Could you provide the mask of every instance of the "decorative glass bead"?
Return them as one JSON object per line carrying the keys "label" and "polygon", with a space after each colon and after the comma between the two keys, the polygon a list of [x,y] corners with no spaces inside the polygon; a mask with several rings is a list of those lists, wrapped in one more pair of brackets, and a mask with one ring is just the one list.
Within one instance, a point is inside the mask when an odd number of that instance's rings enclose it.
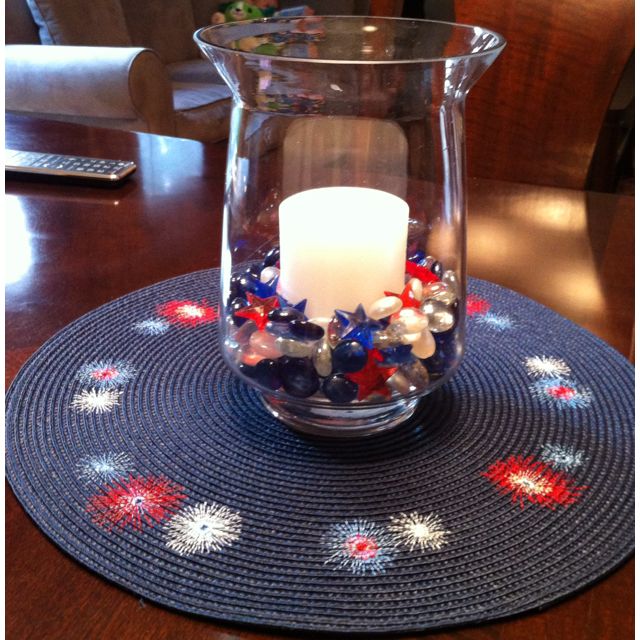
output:
{"label": "decorative glass bead", "polygon": [[324,380],[323,387],[323,392],[331,402],[338,403],[346,403],[350,402],[356,398],[358,391],[358,385],[344,377],[342,374],[334,374]]}
{"label": "decorative glass bead", "polygon": [[436,351],[436,345],[434,337],[428,328],[420,332],[418,340],[412,343],[411,348],[412,352],[416,357],[421,359],[430,357]]}
{"label": "decorative glass bead", "polygon": [[319,377],[310,358],[294,358],[284,357],[280,359],[280,366],[279,370],[282,377],[282,383],[286,392],[295,397],[302,398],[308,397],[312,395],[319,389],[320,383]]}
{"label": "decorative glass bead", "polygon": [[429,372],[423,364],[417,360],[413,360],[412,362],[400,366],[399,371],[414,385],[418,388],[426,387],[429,383],[430,379]]}
{"label": "decorative glass bead", "polygon": [[425,315],[416,309],[412,308],[404,308],[394,315],[393,324],[400,323],[404,326],[406,333],[415,333],[421,331],[429,326],[429,320]]}
{"label": "decorative glass bead", "polygon": [[367,315],[374,320],[378,320],[389,316],[399,311],[402,307],[402,301],[399,297],[393,296],[386,296],[377,300],[371,304],[367,312]]}
{"label": "decorative glass bead", "polygon": [[278,347],[276,337],[265,331],[255,331],[250,338],[249,343],[254,352],[261,354],[263,358],[277,358],[283,354]]}
{"label": "decorative glass bead", "polygon": [[359,371],[367,364],[367,350],[357,341],[350,340],[348,341],[342,341],[337,344],[333,352],[333,369],[338,372],[347,373],[351,373]]}
{"label": "decorative glass bead", "polygon": [[439,333],[447,331],[454,327],[456,320],[453,308],[445,303],[437,300],[427,300],[421,304],[421,310],[428,319],[428,325],[431,332],[435,333]]}
{"label": "decorative glass bead", "polygon": [[289,328],[292,334],[296,337],[303,340],[314,341],[321,339],[324,335],[324,329],[320,326],[311,322],[303,320],[296,320],[289,322]]}
{"label": "decorative glass bead", "polygon": [[422,301],[423,297],[423,285],[421,281],[417,278],[410,278],[407,283],[409,286],[414,297],[418,302]]}
{"label": "decorative glass bead", "polygon": [[257,330],[256,324],[252,321],[247,321],[240,328],[235,331],[233,335],[233,339],[239,346],[243,346],[248,345],[252,334]]}
{"label": "decorative glass bead", "polygon": [[313,355],[313,362],[317,372],[319,375],[324,377],[329,375],[332,371],[333,366],[332,359],[332,352],[331,348],[326,340],[324,340],[316,345]]}
{"label": "decorative glass bead", "polygon": [[240,356],[240,361],[245,364],[249,366],[256,366],[265,357],[260,354],[256,352],[247,345],[241,349]]}
{"label": "decorative glass bead", "polygon": [[279,247],[275,247],[270,249],[264,257],[263,262],[263,267],[275,266],[279,260],[280,256],[280,251]]}
{"label": "decorative glass bead", "polygon": [[278,360],[268,359],[263,359],[255,366],[255,379],[261,384],[269,389],[276,390],[282,386],[282,379],[280,373],[280,366]]}
{"label": "decorative glass bead", "polygon": [[449,286],[442,281],[424,285],[423,291],[425,300],[437,300],[445,303],[446,304],[453,304],[457,299],[457,295]]}
{"label": "decorative glass bead", "polygon": [[456,296],[459,296],[459,282],[455,271],[451,270],[446,270],[442,276],[442,280]]}
{"label": "decorative glass bead", "polygon": [[260,281],[263,283],[269,283],[273,281],[277,277],[278,277],[280,272],[278,268],[271,266],[263,268],[260,274]]}
{"label": "decorative glass bead", "polygon": [[399,370],[386,380],[386,384],[391,387],[392,390],[404,395],[414,391],[418,388]]}
{"label": "decorative glass bead", "polygon": [[294,320],[302,320],[304,317],[303,313],[292,307],[286,307],[282,308],[277,308],[270,311],[268,315],[268,321],[276,323],[288,323]]}
{"label": "decorative glass bead", "polygon": [[293,339],[284,336],[280,336],[275,339],[275,347],[279,350],[281,355],[292,357],[305,357],[312,356],[315,350],[315,343]]}

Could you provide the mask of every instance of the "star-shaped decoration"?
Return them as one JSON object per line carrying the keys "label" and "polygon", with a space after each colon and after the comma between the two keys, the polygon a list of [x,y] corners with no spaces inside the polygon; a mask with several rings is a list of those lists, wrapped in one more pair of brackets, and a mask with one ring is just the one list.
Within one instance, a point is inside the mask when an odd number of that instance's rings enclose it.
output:
{"label": "star-shaped decoration", "polygon": [[385,384],[387,379],[391,377],[397,370],[397,367],[384,367],[378,365],[385,359],[378,349],[370,349],[367,355],[367,362],[364,368],[358,372],[345,374],[345,377],[358,385],[358,394],[357,399],[362,400],[374,393],[381,395],[385,398],[391,397],[391,389]]}
{"label": "star-shaped decoration", "polygon": [[292,308],[301,312],[304,316],[305,308],[306,310],[307,298],[303,299],[296,304],[291,304],[287,299],[280,295],[277,295],[280,304],[280,308]]}
{"label": "star-shaped decoration", "polygon": [[266,298],[261,298],[250,293],[246,293],[249,305],[236,311],[234,315],[254,321],[259,331],[263,330],[268,322],[268,315],[270,311],[279,307],[279,301],[276,295]]}
{"label": "star-shaped decoration", "polygon": [[390,366],[402,364],[410,362],[413,360],[412,349],[412,344],[402,345],[380,349],[379,351],[382,356],[381,364],[383,365]]}
{"label": "star-shaped decoration", "polygon": [[420,302],[415,296],[412,290],[411,285],[407,283],[403,290],[401,294],[386,291],[384,292],[386,296],[394,296],[401,299],[403,308],[420,308]]}
{"label": "star-shaped decoration", "polygon": [[353,313],[342,310],[336,310],[336,315],[342,327],[343,332],[341,338],[344,340],[353,340],[358,342],[368,349],[373,349],[373,332],[384,327],[380,322],[373,320],[366,315],[363,305],[360,303]]}
{"label": "star-shaped decoration", "polygon": [[405,271],[412,277],[418,278],[421,282],[426,283],[436,282],[440,279],[433,273],[427,267],[421,266],[411,261],[407,260],[406,262]]}

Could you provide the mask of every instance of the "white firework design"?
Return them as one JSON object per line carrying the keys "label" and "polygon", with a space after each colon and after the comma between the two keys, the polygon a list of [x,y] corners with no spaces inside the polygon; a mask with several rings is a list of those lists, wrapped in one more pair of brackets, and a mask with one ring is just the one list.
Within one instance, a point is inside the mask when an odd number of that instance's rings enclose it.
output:
{"label": "white firework design", "polygon": [[158,318],[153,318],[137,322],[133,326],[134,330],[144,335],[155,336],[163,334],[167,332],[171,326],[169,322],[166,320]]}
{"label": "white firework design", "polygon": [[555,357],[539,356],[530,357],[525,360],[525,366],[529,374],[533,376],[545,378],[555,378],[564,377],[570,375],[571,370],[564,360]]}
{"label": "white firework design", "polygon": [[98,484],[108,483],[121,478],[127,475],[132,465],[130,457],[125,453],[106,453],[85,457],[78,463],[79,477],[86,482]]}
{"label": "white firework design", "polygon": [[489,312],[483,315],[479,315],[475,318],[477,323],[486,325],[498,331],[502,331],[514,328],[514,322],[508,315]]}
{"label": "white firework design", "polygon": [[427,550],[439,550],[448,543],[448,537],[451,533],[444,528],[440,517],[433,513],[422,515],[417,512],[413,512],[409,514],[402,513],[397,516],[392,516],[389,528],[396,542],[396,546],[405,545],[412,551],[416,547],[422,551]]}
{"label": "white firework design", "polygon": [[115,407],[119,406],[119,399],[122,392],[120,391],[105,389],[92,389],[90,390],[84,390],[75,395],[71,403],[71,408],[87,413],[95,413],[100,414],[109,412]]}
{"label": "white firework design", "polygon": [[83,365],[77,373],[77,377],[83,384],[92,386],[101,389],[114,389],[122,386],[131,380],[136,373],[134,368],[129,364],[121,360],[96,360]]}
{"label": "white firework design", "polygon": [[585,455],[584,451],[562,446],[555,444],[545,444],[542,448],[542,452],[540,458],[555,469],[563,471],[572,471],[584,464],[588,459]]}
{"label": "white firework design", "polygon": [[353,573],[359,575],[375,575],[383,573],[393,556],[393,540],[384,529],[371,522],[360,520],[335,524],[322,539],[322,544],[330,552],[325,564],[334,564],[336,569],[348,569]]}
{"label": "white firework design", "polygon": [[240,515],[225,506],[214,503],[203,502],[183,509],[174,516],[165,527],[167,537],[166,546],[181,555],[218,551],[224,547],[233,543],[240,536],[242,520]]}

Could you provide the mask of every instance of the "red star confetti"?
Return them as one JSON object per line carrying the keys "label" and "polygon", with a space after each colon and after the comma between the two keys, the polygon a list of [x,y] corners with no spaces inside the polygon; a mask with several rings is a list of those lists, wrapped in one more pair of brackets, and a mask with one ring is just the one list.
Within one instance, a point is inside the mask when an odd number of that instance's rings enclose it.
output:
{"label": "red star confetti", "polygon": [[246,293],[249,306],[240,309],[235,312],[235,316],[246,318],[255,322],[258,330],[263,330],[268,322],[268,313],[274,309],[279,308],[280,304],[277,296],[273,296],[266,298],[261,298],[250,293]]}
{"label": "red star confetti", "polygon": [[367,354],[367,362],[364,368],[358,372],[345,374],[348,379],[358,385],[358,400],[362,400],[374,393],[381,395],[385,398],[391,397],[391,390],[386,384],[386,380],[392,376],[397,370],[397,367],[382,367],[377,365],[385,359],[378,349],[370,349]]}
{"label": "red star confetti", "polygon": [[123,529],[127,526],[131,526],[134,530],[140,530],[144,524],[152,525],[162,521],[175,512],[185,498],[182,487],[163,477],[137,477],[129,476],[128,480],[116,483],[112,486],[108,486],[102,493],[93,496],[90,500],[87,509],[95,523],[110,530],[117,526]]}
{"label": "red star confetti", "polygon": [[165,317],[170,323],[192,326],[214,322],[218,319],[219,314],[217,309],[207,305],[206,300],[200,303],[187,300],[173,300],[158,306],[157,311],[159,315]]}
{"label": "red star confetti", "polygon": [[406,262],[405,271],[407,273],[412,277],[418,278],[422,282],[426,284],[439,281],[439,278],[429,269],[427,267],[421,266],[411,261],[407,260]]}
{"label": "red star confetti", "polygon": [[543,462],[535,460],[532,455],[526,458],[520,455],[510,457],[504,461],[498,460],[485,472],[481,474],[489,479],[498,489],[504,495],[512,494],[512,502],[518,502],[523,509],[525,500],[553,510],[558,505],[568,505],[574,503],[580,498],[582,491],[589,487],[583,486],[576,486],[573,480],[563,472],[555,470]]}
{"label": "red star confetti", "polygon": [[406,284],[401,294],[386,291],[384,292],[386,296],[394,296],[398,298],[402,301],[403,308],[420,308],[420,301],[416,299],[410,284]]}

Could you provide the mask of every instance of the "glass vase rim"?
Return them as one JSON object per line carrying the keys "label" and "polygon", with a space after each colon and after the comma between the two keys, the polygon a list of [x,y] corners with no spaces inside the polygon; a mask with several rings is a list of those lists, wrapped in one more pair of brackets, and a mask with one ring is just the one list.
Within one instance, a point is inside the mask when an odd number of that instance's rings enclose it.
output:
{"label": "glass vase rim", "polygon": [[249,59],[323,64],[376,65],[397,65],[420,64],[476,59],[499,54],[506,45],[505,37],[493,30],[477,25],[447,21],[397,17],[375,16],[324,15],[322,16],[307,16],[351,21],[360,20],[445,25],[464,31],[479,29],[495,38],[495,43],[481,51],[442,56],[431,56],[403,58],[391,60],[375,60],[320,58],[308,58],[292,56],[276,55],[265,53],[246,52],[223,45],[210,42],[202,37],[205,32],[221,31],[251,24],[291,23],[304,19],[304,16],[259,18],[259,19],[209,25],[196,30],[192,36],[198,46],[210,47],[226,53],[233,53]]}

